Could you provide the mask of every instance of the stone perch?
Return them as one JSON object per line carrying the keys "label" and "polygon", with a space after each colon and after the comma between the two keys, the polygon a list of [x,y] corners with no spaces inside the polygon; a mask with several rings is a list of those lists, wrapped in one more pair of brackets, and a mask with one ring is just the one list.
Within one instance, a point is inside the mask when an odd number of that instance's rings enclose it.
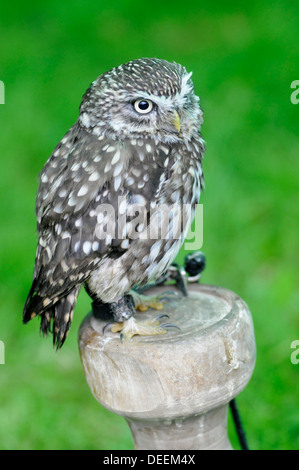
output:
{"label": "stone perch", "polygon": [[[180,329],[168,328],[165,335],[144,337],[136,336],[129,341],[121,343],[118,335],[105,331],[104,336],[102,330],[106,322],[100,320],[89,314],[82,323],[79,333],[79,346],[84,373],[89,386],[94,396],[105,408],[124,417],[130,426],[134,442],[135,449],[156,450],[181,450],[232,449],[227,434],[227,412],[229,402],[241,392],[250,380],[254,368],[256,351],[253,325],[250,312],[244,301],[231,291],[218,287],[196,283],[188,285],[188,297],[181,296],[165,305],[162,312],[170,316],[167,322],[177,325]],[[171,289],[176,290],[175,286],[167,286],[154,287],[147,291],[147,295],[160,293]],[[136,313],[135,319],[140,320],[154,317],[158,313],[152,310],[145,313]]]}

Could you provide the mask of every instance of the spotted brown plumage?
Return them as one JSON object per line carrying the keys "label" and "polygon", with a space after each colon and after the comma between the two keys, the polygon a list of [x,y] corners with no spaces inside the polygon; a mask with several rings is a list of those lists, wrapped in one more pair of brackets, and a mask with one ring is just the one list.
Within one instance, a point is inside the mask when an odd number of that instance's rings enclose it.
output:
{"label": "spotted brown plumage", "polygon": [[202,163],[204,144],[200,134],[202,115],[190,76],[181,65],[157,59],[139,59],[120,66],[102,75],[92,84],[83,97],[78,120],[56,147],[41,172],[36,205],[38,243],[32,287],[25,305],[23,317],[25,323],[37,315],[41,315],[41,330],[45,333],[52,330],[55,344],[60,347],[67,336],[80,287],[84,282],[91,296],[107,304],[116,302],[127,294],[133,286],[145,283],[160,276],[173,260],[182,244],[192,220],[203,184]]}

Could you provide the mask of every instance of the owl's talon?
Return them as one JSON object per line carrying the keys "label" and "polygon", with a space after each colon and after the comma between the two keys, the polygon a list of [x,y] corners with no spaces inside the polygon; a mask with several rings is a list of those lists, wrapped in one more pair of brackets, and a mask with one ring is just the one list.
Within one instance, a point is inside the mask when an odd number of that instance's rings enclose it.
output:
{"label": "owl's talon", "polygon": [[168,328],[172,327],[178,329],[180,332],[181,330],[177,325],[169,323],[161,325],[161,328]]}
{"label": "owl's talon", "polygon": [[154,318],[155,321],[160,319],[163,318],[169,318],[169,315],[165,314],[161,314],[155,317]]}
{"label": "owl's talon", "polygon": [[102,333],[104,336],[106,329],[110,328],[110,330],[113,325],[113,323],[108,323],[105,325],[104,326],[102,330]]}

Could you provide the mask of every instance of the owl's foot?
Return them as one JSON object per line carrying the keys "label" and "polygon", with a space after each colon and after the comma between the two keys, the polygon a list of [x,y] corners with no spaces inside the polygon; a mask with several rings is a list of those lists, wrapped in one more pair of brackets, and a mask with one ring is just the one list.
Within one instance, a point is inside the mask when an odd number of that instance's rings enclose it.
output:
{"label": "owl's foot", "polygon": [[172,291],[168,291],[161,293],[163,294],[149,296],[142,294],[138,293],[133,290],[129,292],[133,299],[135,307],[135,309],[141,312],[145,312],[150,308],[156,310],[163,310],[163,304],[167,302],[172,296],[177,296],[176,292]]}
{"label": "owl's foot", "polygon": [[121,323],[113,323],[110,327],[111,331],[114,333],[120,332],[120,337],[121,341],[126,341],[131,339],[134,335],[147,336],[158,335],[165,334],[167,328],[172,327],[179,329],[177,326],[169,323],[164,324],[160,324],[159,320],[164,317],[169,317],[166,315],[160,315],[153,319],[145,321],[139,322],[132,317],[125,321]]}

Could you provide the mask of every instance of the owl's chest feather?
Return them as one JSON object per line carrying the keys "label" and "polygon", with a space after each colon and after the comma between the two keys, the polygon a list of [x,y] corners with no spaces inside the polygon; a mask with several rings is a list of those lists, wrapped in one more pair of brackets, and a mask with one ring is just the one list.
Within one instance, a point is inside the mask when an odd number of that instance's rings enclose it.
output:
{"label": "owl's chest feather", "polygon": [[156,194],[158,202],[172,204],[193,204],[198,202],[203,181],[202,164],[202,154],[197,145],[186,144],[175,148],[168,160],[166,170],[161,177],[161,183]]}
{"label": "owl's chest feather", "polygon": [[[133,161],[123,176],[123,190],[129,195],[128,203],[145,205],[146,209],[148,224],[144,223],[138,219],[138,223],[133,231],[135,236],[126,242],[127,250],[118,258],[114,260],[107,258],[99,267],[92,277],[91,285],[94,290],[101,293],[102,298],[106,301],[115,298],[131,286],[140,283],[145,283],[160,276],[173,261],[182,245],[194,216],[196,204],[199,200],[202,177],[201,163],[202,155],[194,146],[177,146],[173,148],[162,146],[154,148],[154,144],[147,141],[139,144],[133,140]],[[125,232],[129,234],[128,226],[133,224],[135,219],[127,222]]]}

